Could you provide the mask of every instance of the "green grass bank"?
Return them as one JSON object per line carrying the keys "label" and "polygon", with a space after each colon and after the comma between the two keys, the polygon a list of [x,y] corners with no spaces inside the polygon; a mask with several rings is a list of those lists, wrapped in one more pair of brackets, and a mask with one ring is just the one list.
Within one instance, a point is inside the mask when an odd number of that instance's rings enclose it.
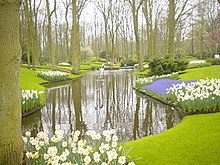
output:
{"label": "green grass bank", "polygon": [[128,148],[133,148],[129,154],[133,158],[141,158],[134,163],[140,165],[145,165],[149,164],[156,165],[178,165],[198,165],[219,164],[220,162],[220,113],[216,113],[214,114],[205,114],[189,116],[185,117],[182,122],[178,125],[158,135],[142,138],[138,140],[129,142],[124,145]]}
{"label": "green grass bank", "polygon": [[[220,164],[220,113],[214,113],[212,114],[203,114],[197,115],[187,116],[182,120],[180,124],[158,135],[151,136],[142,138],[138,140],[125,143],[125,147],[133,149],[128,154],[133,158],[139,158],[141,159],[134,162],[138,165],[146,165],[150,164],[155,165],[192,165],[190,164],[197,165],[205,165],[210,164],[214,165]],[[189,69],[179,76],[180,79],[185,80],[195,80],[209,78],[220,78],[220,66],[211,66],[202,68]]]}
{"label": "green grass bank", "polygon": [[[23,90],[33,90],[41,91],[45,92],[41,95],[40,100],[40,105],[44,105],[46,101],[46,88],[40,84],[49,82],[47,81],[42,78],[37,76],[37,71],[48,71],[51,69],[38,69],[34,70],[26,68],[20,68],[20,88]],[[70,74],[69,77],[70,78],[72,79],[81,77],[81,75],[78,75]]]}

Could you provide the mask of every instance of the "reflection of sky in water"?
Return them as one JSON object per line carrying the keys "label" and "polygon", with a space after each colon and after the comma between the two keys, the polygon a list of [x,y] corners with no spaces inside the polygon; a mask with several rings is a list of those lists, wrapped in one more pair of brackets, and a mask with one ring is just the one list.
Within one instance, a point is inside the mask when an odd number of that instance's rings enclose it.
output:
{"label": "reflection of sky in water", "polygon": [[85,73],[83,78],[58,84],[48,87],[47,103],[43,109],[39,112],[23,119],[23,130],[34,130],[35,133],[41,130],[48,130],[52,133],[55,128],[55,124],[60,124],[62,129],[66,132],[70,132],[77,129],[82,131],[93,130],[100,132],[106,129],[115,128],[120,138],[126,141],[139,138],[148,135],[157,134],[173,126],[179,122],[179,114],[171,109],[156,103],[150,101],[142,96],[138,96],[132,88],[135,78],[130,71],[104,71],[104,78],[100,79],[98,71],[91,72]]}

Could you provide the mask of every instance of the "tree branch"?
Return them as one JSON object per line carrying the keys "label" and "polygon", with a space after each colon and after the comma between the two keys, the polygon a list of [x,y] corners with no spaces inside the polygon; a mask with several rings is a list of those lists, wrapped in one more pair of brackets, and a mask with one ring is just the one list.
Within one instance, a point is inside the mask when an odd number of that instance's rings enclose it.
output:
{"label": "tree branch", "polygon": [[143,3],[144,0],[141,0],[139,3],[138,8],[137,6],[136,12],[138,12]]}
{"label": "tree branch", "polygon": [[56,8],[56,0],[54,2],[54,8],[51,12],[49,17],[51,18],[53,13],[55,12]]}

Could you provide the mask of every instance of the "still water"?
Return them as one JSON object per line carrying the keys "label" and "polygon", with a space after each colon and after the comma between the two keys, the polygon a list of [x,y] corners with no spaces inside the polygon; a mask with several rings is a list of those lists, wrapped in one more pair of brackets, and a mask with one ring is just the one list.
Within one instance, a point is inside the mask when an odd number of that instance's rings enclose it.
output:
{"label": "still water", "polygon": [[80,130],[83,134],[88,130],[94,130],[98,132],[111,128],[115,129],[121,141],[125,141],[134,140],[144,136],[154,135],[162,132],[178,124],[181,119],[181,115],[170,107],[154,101],[142,95],[135,92],[132,87],[137,76],[132,75],[130,70],[118,70],[116,71],[106,71],[101,75],[99,71],[86,72],[81,79],[48,85],[47,86],[47,101],[45,106],[38,112],[30,116],[23,118],[22,125],[23,132],[27,131],[31,131],[33,136],[39,131],[48,130],[53,133],[55,129],[55,125],[59,124],[66,133],[76,130]]}

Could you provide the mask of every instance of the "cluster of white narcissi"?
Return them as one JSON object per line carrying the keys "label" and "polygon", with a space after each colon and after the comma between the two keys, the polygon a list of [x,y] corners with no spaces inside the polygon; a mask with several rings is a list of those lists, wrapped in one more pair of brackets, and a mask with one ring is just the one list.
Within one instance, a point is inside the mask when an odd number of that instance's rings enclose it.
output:
{"label": "cluster of white narcissi", "polygon": [[214,98],[216,96],[220,96],[220,79],[214,79],[214,78],[210,80],[209,79],[199,80],[195,82],[188,83],[187,85],[183,82],[179,84],[173,84],[173,86],[171,88],[167,89],[167,94],[172,93],[170,94],[174,94],[177,98],[177,101],[181,101],[194,100],[198,99],[202,100],[212,97],[210,98]]}
{"label": "cluster of white narcissi", "polygon": [[39,97],[39,92],[36,90],[32,90],[34,89],[30,90],[22,90],[22,104],[25,104],[25,101],[32,99],[38,99]]}
{"label": "cluster of white narcissi", "polygon": [[194,108],[193,106],[199,105],[200,109],[206,108],[202,106],[205,106],[209,108],[216,108],[220,103],[220,79],[217,79],[214,78],[210,79],[203,79],[193,82],[186,84],[183,82],[179,84],[173,84],[173,86],[171,88],[167,89],[167,95],[170,100],[176,101],[181,104],[184,104],[182,103],[186,102],[190,108],[191,104],[191,107],[193,110]]}
{"label": "cluster of white narcissi", "polygon": [[127,163],[129,165],[134,165],[134,162],[128,162],[125,155],[123,153],[124,149],[122,146],[118,146],[118,138],[115,134],[115,130],[107,130],[100,134],[93,131],[87,131],[85,135],[83,135],[84,139],[80,139],[81,135],[80,131],[74,131],[68,136],[63,133],[65,132],[60,129],[60,126],[56,125],[56,129],[54,134],[50,139],[47,131],[39,132],[35,138],[30,136],[30,132],[26,132],[26,133],[23,139],[27,146],[27,150],[26,155],[31,163],[37,162],[42,164],[63,165],[97,165],[115,165],[117,164],[122,165]]}
{"label": "cluster of white narcissi", "polygon": [[33,90],[22,90],[22,99],[21,103],[23,112],[24,110],[28,110],[34,108],[36,105],[37,107],[39,103],[40,105],[40,96],[43,92],[44,91],[39,91],[35,90],[31,89]]}
{"label": "cluster of white narcissi", "polygon": [[70,74],[65,72],[55,71],[37,71],[38,76],[45,78],[51,79],[64,78],[68,77]]}
{"label": "cluster of white narcissi", "polygon": [[173,73],[159,76],[158,75],[149,77],[141,78],[136,81],[135,84],[137,84],[141,86],[148,85],[152,83],[154,81],[159,79],[168,78],[174,78],[178,77],[178,72]]}

